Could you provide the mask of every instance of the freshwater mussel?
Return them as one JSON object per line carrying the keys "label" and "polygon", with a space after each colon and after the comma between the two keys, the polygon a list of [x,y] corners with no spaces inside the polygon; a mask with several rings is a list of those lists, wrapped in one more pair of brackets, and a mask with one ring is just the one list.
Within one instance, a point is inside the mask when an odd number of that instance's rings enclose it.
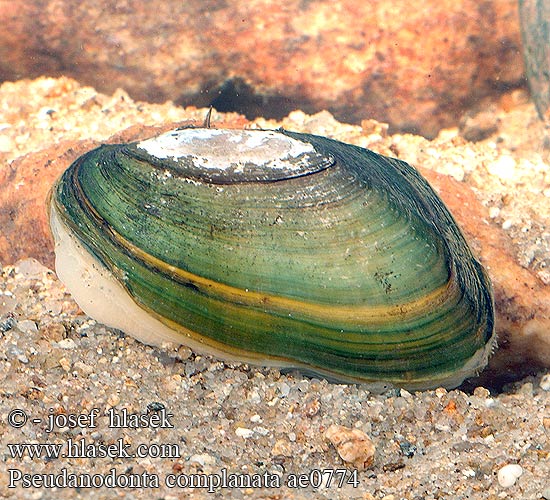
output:
{"label": "freshwater mussel", "polygon": [[236,130],[192,127],[178,129],[141,142],[102,146],[78,158],[60,178],[51,192],[50,219],[56,242],[56,271],[85,312],[99,321],[122,330],[151,345],[170,340],[219,357],[270,366],[293,367],[337,381],[370,383],[375,388],[393,385],[414,389],[455,386],[484,367],[494,346],[492,293],[489,278],[471,251],[450,213],[428,183],[407,163],[358,147],[322,137],[279,130]]}

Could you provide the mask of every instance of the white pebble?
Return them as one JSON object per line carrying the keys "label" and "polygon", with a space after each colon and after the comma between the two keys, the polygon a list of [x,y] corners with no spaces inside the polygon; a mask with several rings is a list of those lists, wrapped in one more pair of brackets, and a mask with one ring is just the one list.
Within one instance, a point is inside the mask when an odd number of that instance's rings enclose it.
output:
{"label": "white pebble", "polygon": [[269,434],[270,433],[269,429],[266,428],[261,426],[255,426],[253,430],[254,432],[263,436],[265,436]]}
{"label": "white pebble", "polygon": [[282,397],[286,397],[289,395],[290,391],[290,386],[284,382],[282,382],[279,387],[280,392]]}
{"label": "white pebble", "polygon": [[15,145],[12,139],[9,137],[5,135],[1,135],[0,138],[0,152],[6,153],[11,151],[15,149]]}
{"label": "white pebble", "polygon": [[500,212],[500,208],[495,206],[489,208],[489,216],[492,220],[493,219],[499,216]]}
{"label": "white pebble", "polygon": [[80,361],[78,361],[74,363],[74,368],[86,375],[89,375],[93,373],[93,367],[84,363]]}
{"label": "white pebble", "polygon": [[194,454],[196,455],[192,455],[189,459],[189,462],[194,462],[199,464],[203,466],[208,465],[214,465],[216,460],[213,456],[206,454]]}
{"label": "white pebble", "polygon": [[39,331],[35,322],[30,320],[23,320],[17,323],[17,327],[21,332],[26,333],[31,333]]}
{"label": "white pebble", "polygon": [[504,488],[507,488],[513,486],[518,478],[522,475],[523,471],[522,467],[517,464],[508,464],[501,468],[498,472],[497,476],[499,484]]}
{"label": "white pebble", "polygon": [[550,373],[546,373],[541,379],[540,384],[540,388],[545,391],[550,391]]}
{"label": "white pebble", "polygon": [[514,158],[508,155],[503,155],[487,165],[487,169],[490,174],[497,176],[502,179],[513,179],[515,174],[516,162]]}
{"label": "white pebble", "polygon": [[261,397],[257,390],[253,389],[248,393],[247,398],[246,398],[249,403],[254,404],[252,405],[259,404],[261,401]]}
{"label": "white pebble", "polygon": [[440,399],[445,395],[447,394],[447,390],[445,388],[441,387],[435,389],[435,395]]}
{"label": "white pebble", "polygon": [[487,408],[490,408],[496,405],[496,403],[495,399],[491,398],[487,398],[484,403]]}
{"label": "white pebble", "polygon": [[29,360],[26,355],[22,354],[20,355],[18,355],[17,358],[21,363],[26,364],[30,361]]}
{"label": "white pebble", "polygon": [[412,394],[406,390],[404,389],[400,389],[400,396],[406,399],[412,399]]}
{"label": "white pebble", "polygon": [[252,437],[254,433],[254,431],[250,429],[242,427],[237,427],[235,431],[236,435],[245,439]]}
{"label": "white pebble", "polygon": [[507,230],[511,228],[512,226],[512,222],[509,218],[502,223],[502,228],[503,230]]}
{"label": "white pebble", "polygon": [[37,278],[41,277],[43,273],[48,271],[48,269],[40,263],[40,262],[33,258],[28,258],[17,262],[15,266],[16,266],[16,271],[22,275],[27,278]]}
{"label": "white pebble", "polygon": [[464,469],[460,472],[466,477],[475,477],[475,471],[471,469]]}
{"label": "white pebble", "polygon": [[69,338],[65,338],[67,339],[63,339],[57,343],[57,346],[62,349],[73,349],[77,347],[75,341]]}

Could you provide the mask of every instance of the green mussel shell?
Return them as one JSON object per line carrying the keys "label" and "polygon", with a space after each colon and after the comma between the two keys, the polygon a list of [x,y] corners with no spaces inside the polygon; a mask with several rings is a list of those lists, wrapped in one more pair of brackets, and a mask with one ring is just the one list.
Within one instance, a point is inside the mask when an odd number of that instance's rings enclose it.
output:
{"label": "green mussel shell", "polygon": [[[95,262],[93,267],[109,273],[141,309],[174,332],[174,339],[225,357],[266,365],[295,367],[336,380],[417,388],[457,385],[484,366],[494,345],[492,291],[487,275],[470,250],[452,216],[426,181],[409,165],[362,148],[317,136],[282,131],[237,131],[189,128],[175,131],[140,143],[101,146],[78,159],[59,179],[51,194],[51,218],[59,248],[61,227]],[[103,321],[118,327],[117,319]]]}

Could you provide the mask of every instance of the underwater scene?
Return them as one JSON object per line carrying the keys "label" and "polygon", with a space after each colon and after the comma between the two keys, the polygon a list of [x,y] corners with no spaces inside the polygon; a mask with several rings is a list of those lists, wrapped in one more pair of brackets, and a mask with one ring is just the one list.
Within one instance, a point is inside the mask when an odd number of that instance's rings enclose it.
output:
{"label": "underwater scene", "polygon": [[383,0],[249,0],[123,1],[0,0],[0,302],[0,497],[18,499],[360,499],[365,500],[550,499],[550,0],[425,1]]}

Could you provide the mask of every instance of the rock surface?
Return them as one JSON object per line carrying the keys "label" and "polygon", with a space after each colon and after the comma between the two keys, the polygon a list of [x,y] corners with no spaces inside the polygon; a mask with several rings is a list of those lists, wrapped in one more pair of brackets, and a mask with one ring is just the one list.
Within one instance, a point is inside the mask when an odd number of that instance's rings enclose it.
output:
{"label": "rock surface", "polygon": [[504,89],[522,84],[523,71],[516,0],[429,0],[420,4],[404,0],[347,1],[335,2],[329,0],[276,2],[225,0],[207,0],[153,2],[100,0],[92,5],[74,0],[0,1],[0,23],[11,28],[0,32],[0,80],[17,80],[25,77],[68,75],[109,94],[121,86],[135,99],[160,102],[170,99],[182,104],[213,105],[221,110],[238,110],[248,115],[282,117],[296,108],[312,113],[328,108],[340,121],[358,123],[366,116],[389,123],[395,130],[410,131],[434,137],[439,129],[455,122],[462,111],[485,96],[496,96]]}

